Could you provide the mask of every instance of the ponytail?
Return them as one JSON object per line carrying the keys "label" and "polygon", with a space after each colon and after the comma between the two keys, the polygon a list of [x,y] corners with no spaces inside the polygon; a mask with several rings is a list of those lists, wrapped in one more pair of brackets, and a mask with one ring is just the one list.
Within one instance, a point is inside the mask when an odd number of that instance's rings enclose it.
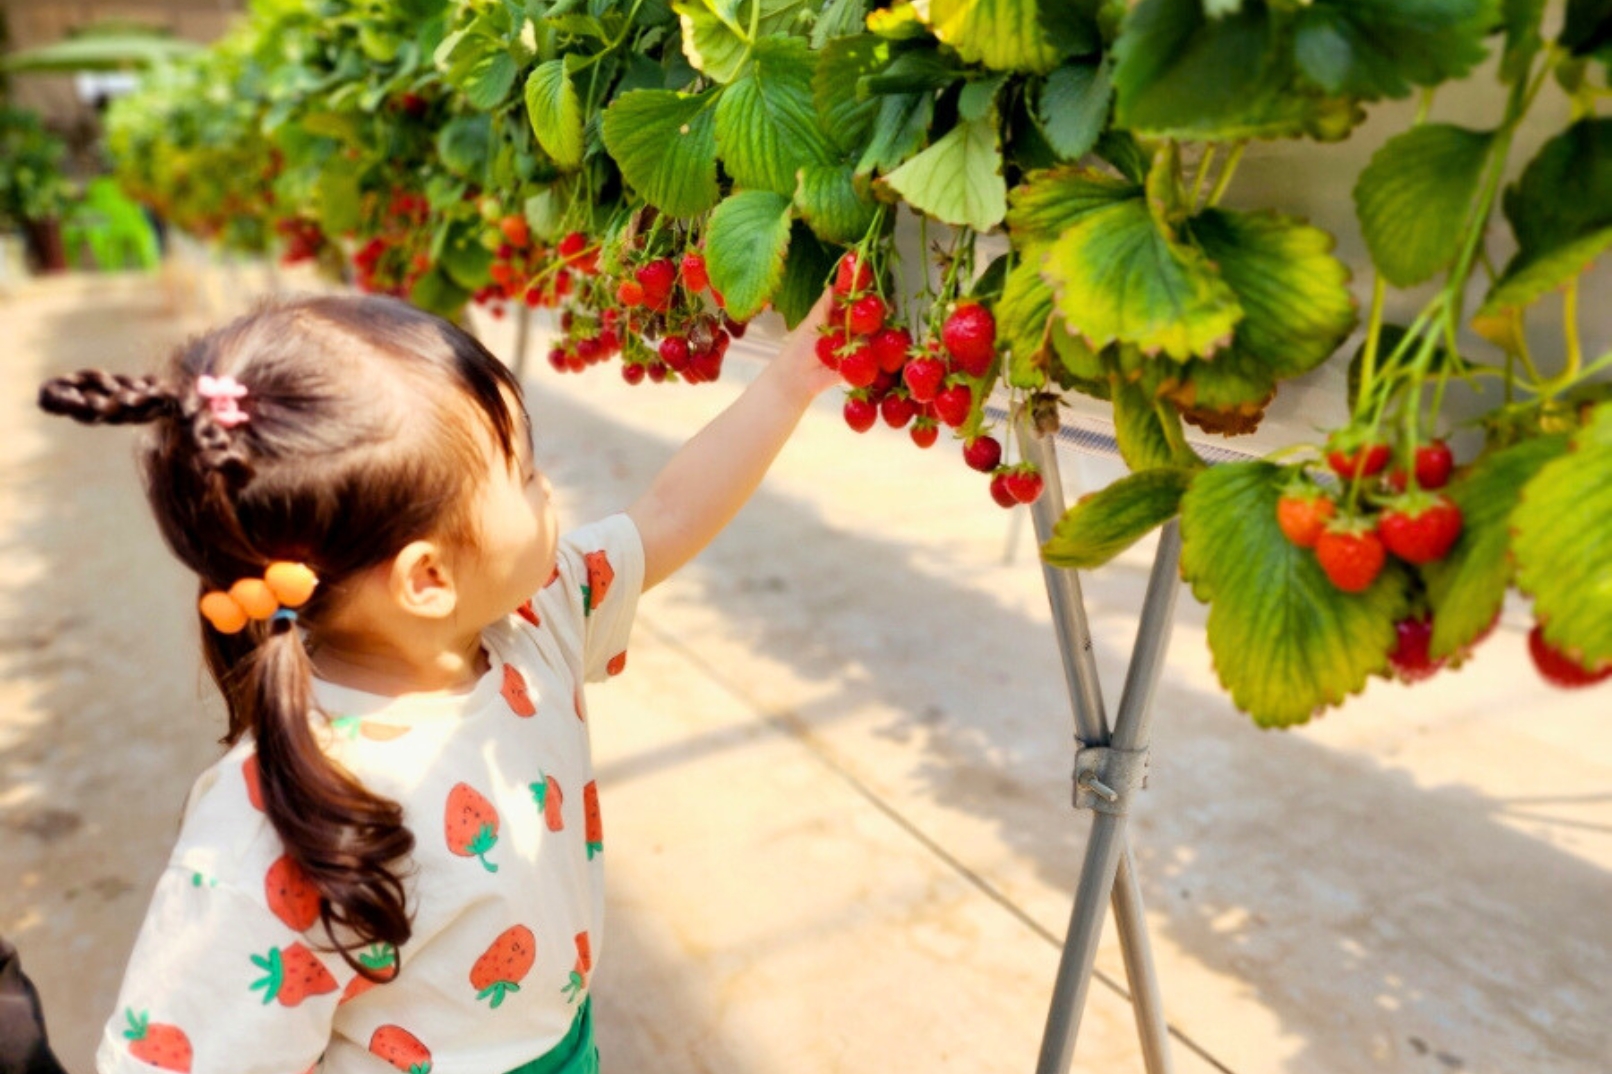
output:
{"label": "ponytail", "polygon": [[[320,894],[320,917],[332,950],[361,975],[376,982],[389,979],[396,970],[388,966],[385,977],[356,958],[356,952],[379,942],[400,949],[412,931],[397,863],[412,851],[415,842],[397,803],[369,791],[325,754],[313,732],[312,664],[292,622],[278,618],[227,678],[233,737],[237,721],[254,730],[263,808],[289,856]],[[210,644],[224,638],[202,625]],[[338,928],[348,939],[337,939]]]}

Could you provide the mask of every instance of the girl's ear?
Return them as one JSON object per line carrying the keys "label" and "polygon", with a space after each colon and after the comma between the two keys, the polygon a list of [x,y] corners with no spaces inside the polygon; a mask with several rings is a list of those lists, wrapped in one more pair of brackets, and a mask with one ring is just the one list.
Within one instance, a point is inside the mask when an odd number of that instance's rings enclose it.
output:
{"label": "girl's ear", "polygon": [[419,540],[408,544],[394,557],[388,579],[388,593],[402,611],[422,618],[441,619],[451,616],[457,607],[457,591],[444,549],[433,541]]}

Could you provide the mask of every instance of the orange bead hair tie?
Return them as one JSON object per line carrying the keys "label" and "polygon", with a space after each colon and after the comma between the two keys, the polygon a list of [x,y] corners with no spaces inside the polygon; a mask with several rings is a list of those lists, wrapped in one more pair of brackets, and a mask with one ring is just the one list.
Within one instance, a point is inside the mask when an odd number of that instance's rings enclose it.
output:
{"label": "orange bead hair tie", "polygon": [[269,564],[262,578],[244,578],[233,584],[228,591],[213,590],[205,594],[199,602],[199,610],[214,628],[223,634],[235,634],[243,629],[249,620],[266,620],[274,617],[284,608],[298,608],[310,599],[318,583],[317,575],[305,564],[281,561]]}

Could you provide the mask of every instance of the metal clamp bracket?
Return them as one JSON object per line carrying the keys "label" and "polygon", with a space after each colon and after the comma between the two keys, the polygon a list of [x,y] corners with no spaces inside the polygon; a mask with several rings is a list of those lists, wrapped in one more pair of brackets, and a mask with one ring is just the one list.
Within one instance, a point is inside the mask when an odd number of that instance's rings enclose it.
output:
{"label": "metal clamp bracket", "polygon": [[1132,793],[1146,784],[1149,752],[1146,748],[1135,750],[1124,750],[1106,746],[1081,745],[1076,754],[1074,807],[1114,815],[1127,814]]}

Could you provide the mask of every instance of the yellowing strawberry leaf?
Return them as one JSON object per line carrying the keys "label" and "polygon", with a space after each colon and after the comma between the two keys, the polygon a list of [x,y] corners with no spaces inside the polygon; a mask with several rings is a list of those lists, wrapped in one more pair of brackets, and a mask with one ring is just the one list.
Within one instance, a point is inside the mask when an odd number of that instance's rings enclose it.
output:
{"label": "yellowing strawberry leaf", "polygon": [[915,0],[913,8],[941,41],[955,49],[965,60],[996,70],[1045,73],[1056,64],[1059,57],[1039,22],[1038,9],[1040,4],[1066,4],[1068,0]]}
{"label": "yellowing strawberry leaf", "polygon": [[570,170],[581,165],[583,154],[583,120],[579,98],[567,72],[564,60],[556,59],[540,64],[527,79],[524,94],[529,121],[539,143],[558,166]]}
{"label": "yellowing strawberry leaf", "polygon": [[828,165],[836,156],[816,122],[811,91],[816,60],[803,39],[771,37],[757,44],[753,62],[723,93],[716,110],[716,137],[724,166],[738,185],[794,195],[799,170],[808,165]]}
{"label": "yellowing strawberry leaf", "polygon": [[1242,313],[1236,295],[1201,251],[1166,234],[1141,198],[1132,198],[1083,215],[1058,238],[1042,261],[1041,271],[1057,295],[1057,309],[1070,331],[1084,337],[1090,346],[1098,349],[1116,341],[1134,344],[1146,354],[1163,353],[1178,360],[1212,353],[1229,343]]}
{"label": "yellowing strawberry leaf", "polygon": [[729,83],[736,75],[745,58],[748,42],[747,31],[737,18],[736,3],[711,3],[706,0],[689,0],[672,5],[681,25],[684,54],[692,66],[718,83]]}
{"label": "yellowing strawberry leaf", "polygon": [[716,174],[716,150],[711,93],[692,95],[656,90],[638,90],[620,96],[603,112],[602,129],[604,141],[627,183],[656,208],[673,216],[692,217],[709,210],[719,198]]}
{"label": "yellowing strawberry leaf", "polygon": [[1545,638],[1594,670],[1612,663],[1612,480],[1612,405],[1601,403],[1574,437],[1569,452],[1545,465],[1523,489],[1520,503],[1510,518],[1514,531],[1512,542],[1519,588],[1533,597],[1535,617],[1543,624]]}
{"label": "yellowing strawberry leaf", "polygon": [[786,254],[791,232],[791,199],[771,191],[749,190],[729,195],[712,213],[707,234],[707,268],[712,287],[723,293],[728,314],[736,320],[747,320],[759,311],[783,280]]}
{"label": "yellowing strawberry leaf", "polygon": [[1382,146],[1356,180],[1354,198],[1363,233],[1374,263],[1388,281],[1399,287],[1415,286],[1447,267],[1455,259],[1463,230],[1473,205],[1492,140],[1492,133],[1429,122],[1397,135]]}
{"label": "yellowing strawberry leaf", "polygon": [[1038,266],[1043,249],[1032,247],[1021,252],[1021,259],[1006,275],[1001,296],[997,301],[995,312],[999,335],[1009,352],[1005,375],[1009,384],[1018,388],[1037,389],[1046,384],[1047,333],[1054,304],[1052,288],[1042,279]]}
{"label": "yellowing strawberry leaf", "polygon": [[970,227],[977,231],[987,231],[1002,221],[1006,211],[1006,186],[1002,174],[1002,160],[997,124],[989,119],[959,123],[939,141],[882,179],[914,209],[948,224]]}
{"label": "yellowing strawberry leaf", "polygon": [[871,225],[876,209],[874,202],[859,193],[854,183],[852,165],[846,164],[808,164],[801,169],[794,200],[804,220],[819,237],[828,242],[849,246],[859,242]]}
{"label": "yellowing strawberry leaf", "polygon": [[1091,212],[1125,200],[1142,197],[1142,186],[1097,170],[1076,165],[1069,165],[1030,173],[1025,182],[1015,187],[1010,194],[1005,223],[1017,245],[1048,244],[1058,239],[1068,227]]}
{"label": "yellowing strawberry leaf", "polygon": [[1612,227],[1607,227],[1527,259],[1521,253],[1509,264],[1500,279],[1496,281],[1474,319],[1485,321],[1503,317],[1506,310],[1525,307],[1545,294],[1562,286],[1585,272],[1595,260],[1612,247]]}
{"label": "yellowing strawberry leaf", "polygon": [[1497,0],[1315,0],[1297,10],[1295,52],[1301,70],[1329,93],[1367,99],[1407,96],[1414,85],[1429,86],[1464,75],[1485,56],[1484,40],[1497,20]]}
{"label": "yellowing strawberry leaf", "polygon": [[1064,159],[1075,160],[1091,150],[1106,123],[1113,90],[1108,64],[1099,62],[1072,62],[1057,68],[1048,75],[1037,104],[1036,117],[1049,144]]}
{"label": "yellowing strawberry leaf", "polygon": [[1164,468],[1137,471],[1084,498],[1066,512],[1041,550],[1043,560],[1053,566],[1072,569],[1091,569],[1101,566],[1178,513],[1181,498],[1194,480],[1191,470]]}
{"label": "yellowing strawberry leaf", "polygon": [[1460,507],[1463,519],[1462,536],[1444,558],[1422,566],[1422,572],[1434,614],[1430,654],[1437,660],[1463,649],[1487,629],[1499,612],[1513,571],[1510,555],[1510,518],[1523,488],[1546,463],[1566,452],[1566,436],[1548,436],[1530,439],[1485,456],[1442,491]]}
{"label": "yellowing strawberry leaf", "polygon": [[1405,607],[1404,575],[1391,565],[1363,594],[1346,594],[1332,586],[1310,550],[1298,548],[1286,539],[1276,522],[1275,504],[1289,476],[1286,469],[1261,461],[1217,465],[1197,475],[1181,502],[1182,572],[1198,600],[1209,603],[1208,638],[1218,676],[1235,704],[1263,727],[1299,724],[1363,688],[1369,676],[1384,669],[1395,638],[1394,623]]}

